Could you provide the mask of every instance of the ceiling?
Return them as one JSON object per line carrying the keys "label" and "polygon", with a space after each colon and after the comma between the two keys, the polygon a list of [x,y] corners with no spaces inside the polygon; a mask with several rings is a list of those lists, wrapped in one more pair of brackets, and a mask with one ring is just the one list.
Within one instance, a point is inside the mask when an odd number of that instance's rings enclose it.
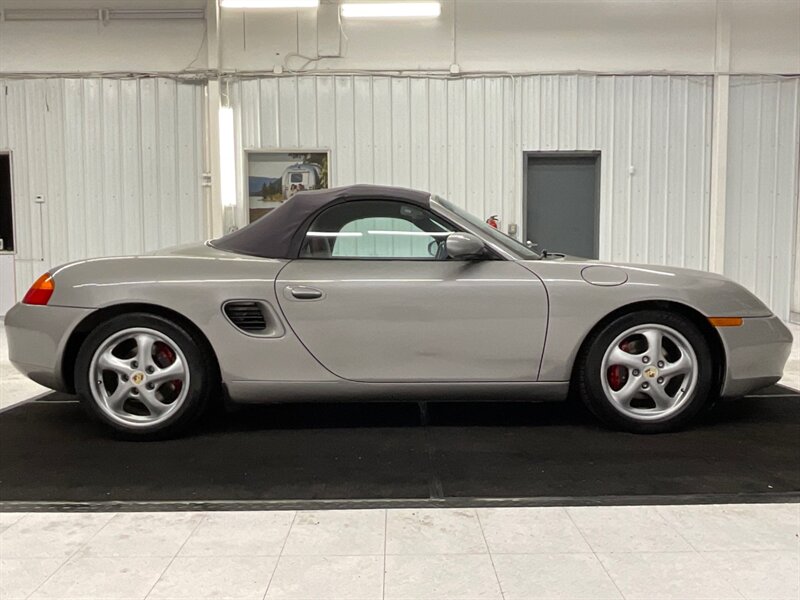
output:
{"label": "ceiling", "polygon": [[172,9],[205,8],[206,0],[34,0],[0,0],[0,9],[44,9],[48,10],[57,9]]}

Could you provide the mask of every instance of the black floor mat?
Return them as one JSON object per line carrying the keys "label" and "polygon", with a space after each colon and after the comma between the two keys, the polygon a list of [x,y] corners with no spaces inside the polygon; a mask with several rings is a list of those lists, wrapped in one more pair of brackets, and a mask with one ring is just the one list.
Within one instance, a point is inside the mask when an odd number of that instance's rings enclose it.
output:
{"label": "black floor mat", "polygon": [[0,412],[0,501],[5,510],[27,503],[164,503],[166,508],[183,503],[206,503],[211,507],[299,506],[320,501],[360,501],[366,505],[442,503],[457,504],[493,503],[548,504],[641,503],[681,501],[763,501],[800,498],[800,394],[775,386],[756,396],[722,402],[690,431],[644,437],[606,430],[573,404],[469,403],[388,404],[384,403],[266,405],[243,408],[202,426],[182,439],[150,443],[115,441],[87,419],[72,397],[56,394]]}

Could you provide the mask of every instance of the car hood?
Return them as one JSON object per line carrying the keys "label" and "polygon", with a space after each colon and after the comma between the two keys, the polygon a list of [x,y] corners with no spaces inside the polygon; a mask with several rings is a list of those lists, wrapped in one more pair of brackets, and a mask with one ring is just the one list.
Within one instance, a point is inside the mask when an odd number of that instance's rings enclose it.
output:
{"label": "car hood", "polygon": [[707,316],[725,316],[764,317],[772,314],[769,308],[758,298],[746,288],[722,275],[710,272],[678,267],[632,263],[617,263],[563,256],[551,259],[519,261],[528,269],[540,277],[546,286],[583,285],[587,284],[610,293],[622,293],[626,304],[641,301],[664,300],[678,302],[691,306]]}

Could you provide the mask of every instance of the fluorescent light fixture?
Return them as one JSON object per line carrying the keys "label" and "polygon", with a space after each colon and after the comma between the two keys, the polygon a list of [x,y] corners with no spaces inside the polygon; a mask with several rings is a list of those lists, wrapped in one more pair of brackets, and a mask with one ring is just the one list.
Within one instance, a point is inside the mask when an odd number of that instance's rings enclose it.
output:
{"label": "fluorescent light fixture", "polygon": [[96,9],[3,9],[3,20],[8,21],[100,21],[100,11]]}
{"label": "fluorescent light fixture", "polygon": [[5,9],[3,13],[4,20],[9,21],[99,21],[122,20],[162,20],[166,19],[179,20],[205,20],[205,10],[201,8],[196,9],[192,8],[185,9],[177,8],[169,9],[153,8],[151,9]]}
{"label": "fluorescent light fixture", "polygon": [[220,7],[225,8],[253,9],[286,8],[317,8],[319,5],[319,0],[220,0]]}
{"label": "fluorescent light fixture", "polygon": [[148,20],[177,19],[184,19],[205,20],[205,9],[189,9],[107,9],[107,18],[110,20]]}
{"label": "fluorescent light fixture", "polygon": [[229,107],[219,107],[219,141],[220,163],[220,192],[222,205],[226,207],[236,205],[236,176],[235,153],[234,120],[233,108]]}
{"label": "fluorescent light fixture", "polygon": [[341,5],[341,16],[347,18],[403,18],[438,17],[441,13],[441,2],[411,2],[349,2]]}
{"label": "fluorescent light fixture", "polygon": [[323,238],[334,237],[336,238],[341,237],[362,237],[364,233],[360,232],[322,232],[308,231],[306,234],[307,237],[319,237]]}

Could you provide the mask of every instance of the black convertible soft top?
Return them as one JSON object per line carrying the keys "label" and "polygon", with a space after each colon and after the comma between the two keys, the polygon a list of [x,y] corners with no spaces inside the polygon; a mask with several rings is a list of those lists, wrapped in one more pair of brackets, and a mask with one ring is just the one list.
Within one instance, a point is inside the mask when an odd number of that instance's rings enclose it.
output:
{"label": "black convertible soft top", "polygon": [[267,258],[297,258],[306,228],[317,214],[322,210],[337,203],[362,200],[381,200],[392,199],[414,204],[425,208],[429,207],[430,193],[406,188],[371,185],[353,185],[329,189],[299,192],[269,213],[242,228],[210,242],[213,247],[232,252]]}

